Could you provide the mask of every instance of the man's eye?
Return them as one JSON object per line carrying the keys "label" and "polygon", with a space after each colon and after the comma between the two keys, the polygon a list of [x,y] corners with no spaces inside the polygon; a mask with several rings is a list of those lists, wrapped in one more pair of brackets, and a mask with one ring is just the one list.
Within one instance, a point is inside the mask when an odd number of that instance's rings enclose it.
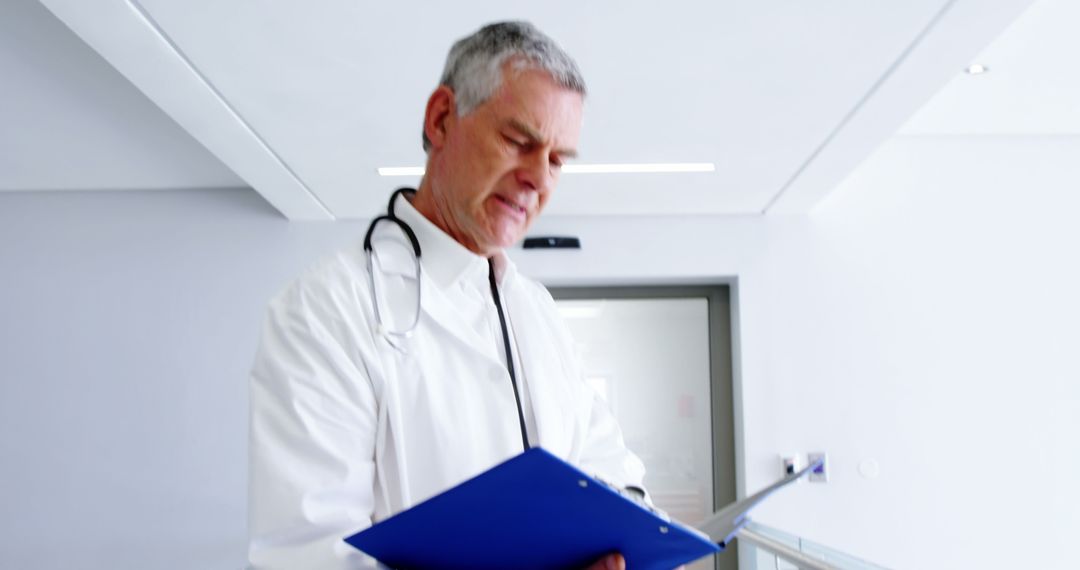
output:
{"label": "man's eye", "polygon": [[516,147],[520,148],[524,148],[528,144],[523,141],[516,139],[512,137],[504,137],[510,144]]}

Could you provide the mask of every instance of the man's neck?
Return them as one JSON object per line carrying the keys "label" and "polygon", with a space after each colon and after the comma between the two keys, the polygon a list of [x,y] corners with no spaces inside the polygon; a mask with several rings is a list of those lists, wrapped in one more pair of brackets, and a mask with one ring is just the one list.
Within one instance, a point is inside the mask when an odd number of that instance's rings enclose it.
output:
{"label": "man's neck", "polygon": [[[482,252],[477,244],[466,236],[464,232],[456,230],[455,226],[437,202],[437,198],[431,185],[429,176],[425,175],[411,203],[417,211],[442,231],[467,249],[485,258],[490,258],[495,252]],[[429,162],[428,168],[432,167]]]}

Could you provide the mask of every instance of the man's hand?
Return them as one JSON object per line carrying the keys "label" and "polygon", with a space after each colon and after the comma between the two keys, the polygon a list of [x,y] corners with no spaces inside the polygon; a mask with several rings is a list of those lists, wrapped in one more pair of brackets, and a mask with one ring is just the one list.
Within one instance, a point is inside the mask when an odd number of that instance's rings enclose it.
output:
{"label": "man's hand", "polygon": [[[616,553],[605,556],[587,568],[586,570],[625,570],[626,566],[625,561],[621,554]],[[685,564],[675,569],[676,570],[685,570]]]}
{"label": "man's hand", "polygon": [[587,568],[587,570],[625,570],[626,567],[625,560],[621,554],[616,553],[605,556]]}

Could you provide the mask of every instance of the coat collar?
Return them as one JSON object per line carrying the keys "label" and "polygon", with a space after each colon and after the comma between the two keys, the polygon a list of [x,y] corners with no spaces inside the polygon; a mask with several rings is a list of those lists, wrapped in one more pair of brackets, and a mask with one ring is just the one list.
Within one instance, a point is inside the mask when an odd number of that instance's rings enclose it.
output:
{"label": "coat collar", "polygon": [[421,262],[423,269],[439,287],[447,287],[463,278],[475,282],[480,279],[486,280],[488,269],[487,260],[464,247],[414,208],[408,200],[399,199],[395,206],[396,215],[411,227],[417,238],[421,248]]}
{"label": "coat collar", "polygon": [[[496,346],[480,338],[470,328],[462,326],[460,316],[443,293],[463,282],[469,283],[485,295],[489,295],[489,260],[474,253],[461,245],[418,211],[406,199],[398,199],[395,204],[395,212],[398,218],[411,228],[421,248],[421,310],[431,316],[435,322],[472,350],[484,355],[496,365],[501,367],[502,363],[496,351],[501,345]],[[416,278],[416,268],[411,253],[407,254],[403,240],[396,239],[382,245],[383,251],[395,253],[378,257],[378,271],[412,278]],[[504,306],[510,289],[516,288],[516,267],[502,250],[491,257]],[[396,231],[388,224],[379,231]],[[513,309],[506,305],[507,312],[512,313]]]}
{"label": "coat collar", "polygon": [[[550,316],[541,314],[527,281],[519,278],[514,263],[503,250],[492,257],[496,276],[506,313],[512,327],[518,351],[518,367],[524,375],[535,417],[539,444],[564,456],[570,453],[567,418],[576,404],[558,391],[565,383],[552,380],[568,375],[560,358],[553,358],[559,351],[554,345],[554,334],[548,330]],[[412,228],[421,247],[423,310],[461,346],[483,356],[490,366],[502,368],[503,364],[497,352],[502,347],[492,345],[462,325],[457,314],[442,292],[465,278],[486,290],[488,285],[488,260],[472,252],[457,242],[420,213],[406,200],[398,200],[395,206],[396,215]],[[415,266],[409,254],[384,256],[380,261],[381,270],[415,278]]]}

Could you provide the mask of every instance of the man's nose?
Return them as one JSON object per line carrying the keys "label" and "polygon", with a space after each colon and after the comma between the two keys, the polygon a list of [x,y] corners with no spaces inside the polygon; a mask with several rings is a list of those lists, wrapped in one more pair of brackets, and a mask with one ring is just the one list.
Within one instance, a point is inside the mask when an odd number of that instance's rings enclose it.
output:
{"label": "man's nose", "polygon": [[552,176],[551,167],[545,153],[530,153],[525,159],[517,172],[518,182],[522,187],[540,192],[547,191],[552,181]]}

